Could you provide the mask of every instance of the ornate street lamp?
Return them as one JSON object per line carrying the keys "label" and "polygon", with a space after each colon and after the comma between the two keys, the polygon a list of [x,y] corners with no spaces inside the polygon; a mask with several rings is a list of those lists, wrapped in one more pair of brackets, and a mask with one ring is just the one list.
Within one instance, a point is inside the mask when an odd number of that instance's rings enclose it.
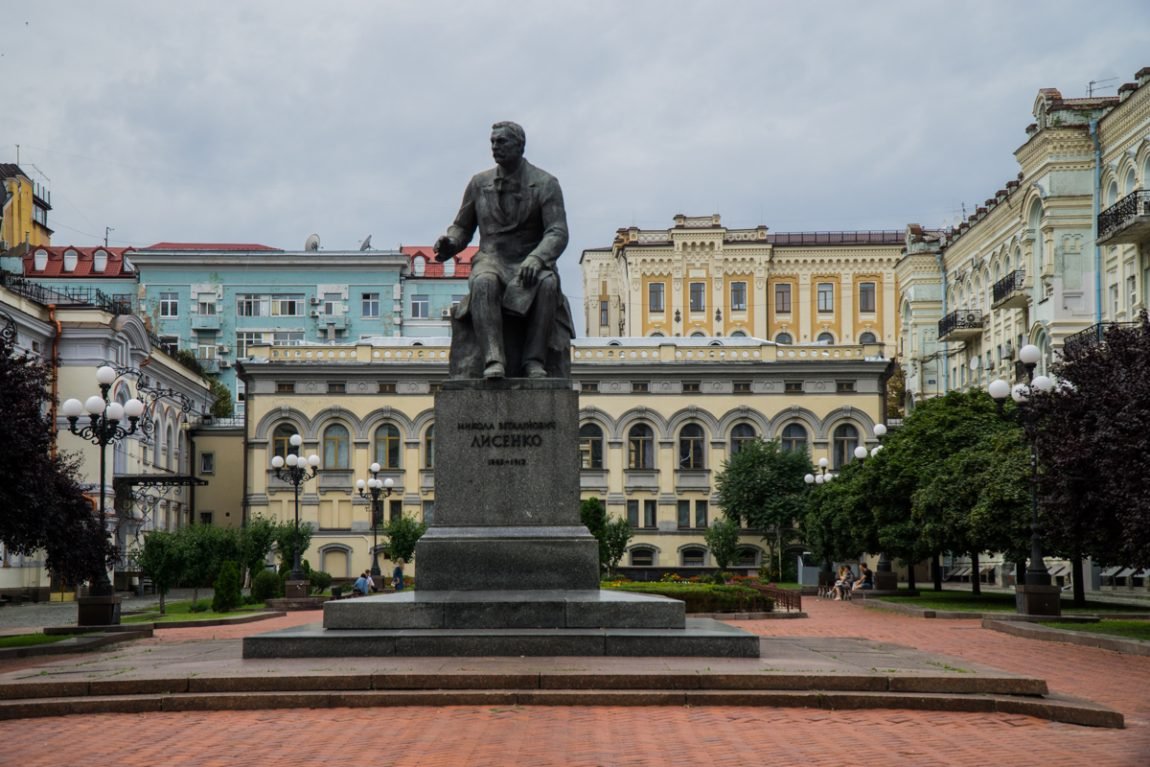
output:
{"label": "ornate street lamp", "polygon": [[393,493],[394,481],[391,477],[381,480],[378,477],[381,467],[379,463],[372,463],[369,469],[372,476],[369,480],[360,479],[355,483],[360,498],[370,499],[371,518],[373,537],[371,574],[374,578],[382,576],[378,561],[378,528],[382,522],[382,498],[388,497]]}
{"label": "ornate street lamp", "polygon": [[1018,406],[1012,415],[1020,422],[1030,445],[1031,457],[1031,551],[1024,584],[1016,584],[1016,603],[1018,612],[1029,615],[1060,615],[1060,590],[1051,584],[1051,577],[1043,560],[1037,498],[1038,475],[1037,414],[1028,406],[1032,397],[1040,393],[1049,393],[1054,387],[1054,381],[1046,375],[1033,375],[1042,353],[1037,346],[1028,344],[1019,351],[1019,357],[1026,371],[1027,382],[1010,385],[1006,380],[996,379],[989,384],[988,392],[996,402],[1000,414],[1005,418],[1009,417],[1004,408],[1005,399],[1010,396]]}
{"label": "ornate street lamp", "polygon": [[[285,457],[277,455],[272,458],[271,464],[277,478],[292,485],[294,490],[295,538],[293,548],[293,563],[290,580],[299,582],[305,580],[301,565],[301,555],[299,543],[299,526],[300,522],[299,503],[300,488],[303,483],[317,476],[320,459],[316,454],[312,454],[305,459],[295,453],[290,453]],[[290,446],[298,450],[302,443],[302,437],[298,434],[293,434],[290,438]]]}
{"label": "ornate street lamp", "polygon": [[[106,452],[108,447],[136,432],[140,417],[144,411],[144,403],[133,397],[123,404],[109,401],[109,391],[119,375],[113,367],[105,365],[97,369],[96,378],[101,394],[89,397],[82,403],[77,399],[68,399],[62,405],[61,412],[68,420],[70,432],[100,447],[99,513],[102,531],[105,523]],[[108,577],[106,568],[101,568],[94,582],[90,584],[88,601],[79,598],[78,625],[113,625],[119,623],[119,603],[115,596],[114,586]],[[78,426],[78,420],[86,413],[90,419],[86,425]],[[122,425],[125,417],[129,420],[127,426]]]}

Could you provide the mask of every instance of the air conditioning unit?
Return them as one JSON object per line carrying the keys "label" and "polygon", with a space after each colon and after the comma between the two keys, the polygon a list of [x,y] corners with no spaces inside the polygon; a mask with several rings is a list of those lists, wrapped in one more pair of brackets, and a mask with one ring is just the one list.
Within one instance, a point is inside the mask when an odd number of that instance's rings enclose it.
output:
{"label": "air conditioning unit", "polygon": [[218,364],[219,368],[224,369],[231,368],[233,363],[229,360],[222,359],[218,360]]}
{"label": "air conditioning unit", "polygon": [[450,308],[446,308],[441,311],[441,319],[450,319],[452,315]]}
{"label": "air conditioning unit", "polygon": [[322,315],[321,314],[318,310],[313,310],[309,313],[310,318],[318,318]]}
{"label": "air conditioning unit", "polygon": [[222,344],[217,345],[217,354],[230,354],[231,350],[229,346]]}
{"label": "air conditioning unit", "polygon": [[317,297],[312,297],[309,301],[310,305],[314,306],[318,306],[321,302],[321,299]]}

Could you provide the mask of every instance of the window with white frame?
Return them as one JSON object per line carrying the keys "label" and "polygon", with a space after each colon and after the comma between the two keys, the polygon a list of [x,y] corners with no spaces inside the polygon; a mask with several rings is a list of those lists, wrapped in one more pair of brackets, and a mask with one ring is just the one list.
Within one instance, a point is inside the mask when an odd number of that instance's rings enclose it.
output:
{"label": "window with white frame", "polygon": [[425,319],[429,317],[429,294],[413,294],[411,300],[411,317],[415,319]]}
{"label": "window with white frame", "polygon": [[304,316],[305,297],[304,294],[279,294],[271,296],[271,312],[272,316]]}
{"label": "window with white frame", "polygon": [[236,334],[236,353],[239,358],[247,355],[249,346],[263,344],[263,333],[259,331],[238,331]]}
{"label": "window with white frame", "polygon": [[706,310],[705,288],[705,284],[700,282],[691,282],[689,285],[689,310],[692,312],[702,312]]}
{"label": "window with white frame", "polygon": [[268,297],[255,294],[239,294],[237,297],[237,315],[243,317],[249,317],[266,316],[270,315],[270,301]]}
{"label": "window with white frame", "polygon": [[733,311],[746,311],[747,307],[747,283],[740,281],[730,283],[730,309]]}
{"label": "window with white frame", "polygon": [[825,282],[817,284],[817,311],[821,313],[829,313],[834,311],[834,287],[833,283]]}
{"label": "window with white frame", "polygon": [[213,452],[204,452],[200,454],[200,474],[213,474],[215,462]]}
{"label": "window with white frame", "polygon": [[378,318],[380,315],[380,294],[377,292],[361,293],[361,313],[364,318]]}
{"label": "window with white frame", "polygon": [[161,317],[174,318],[179,316],[179,302],[178,293],[173,291],[167,291],[159,293],[159,313]]}
{"label": "window with white frame", "polygon": [[214,293],[199,293],[197,297],[197,311],[200,316],[213,316],[217,314],[217,301]]}
{"label": "window with white frame", "polygon": [[275,331],[272,335],[272,345],[278,346],[299,345],[303,343],[304,339],[304,331]]}

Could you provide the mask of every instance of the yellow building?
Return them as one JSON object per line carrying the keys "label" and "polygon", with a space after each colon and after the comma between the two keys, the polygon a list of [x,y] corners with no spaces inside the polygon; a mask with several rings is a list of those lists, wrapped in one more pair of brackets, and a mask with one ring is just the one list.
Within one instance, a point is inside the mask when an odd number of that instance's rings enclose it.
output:
{"label": "yellow building", "polygon": [[0,163],[0,181],[6,193],[0,195],[0,201],[7,198],[0,213],[0,252],[23,245],[31,247],[51,244],[52,231],[48,226],[48,213],[51,209],[50,192],[45,186],[31,178],[16,164]]}
{"label": "yellow building", "polygon": [[749,229],[727,229],[718,215],[695,217],[676,215],[672,228],[649,230],[632,227],[618,230],[611,247],[583,251],[582,262],[587,336],[688,337],[756,337],[788,344],[820,343],[835,344],[892,344],[896,336],[897,287],[893,273],[904,243],[903,231],[808,232],[775,233],[762,226]]}
{"label": "yellow building", "polygon": [[[721,513],[715,498],[715,477],[742,440],[778,437],[788,449],[809,449],[814,459],[827,456],[835,468],[852,459],[855,446],[874,446],[873,426],[883,420],[884,384],[892,363],[883,356],[881,344],[783,346],[753,338],[685,338],[576,339],[572,348],[572,378],[580,393],[581,486],[583,498],[600,497],[611,515],[630,518],[635,535],[623,566],[663,568],[711,566],[702,533]],[[432,522],[435,508],[434,394],[447,376],[448,339],[385,338],[341,346],[253,346],[238,368],[246,389],[245,513],[289,522],[296,516],[293,487],[275,477],[271,457],[287,453],[293,433],[303,438],[300,454],[320,456],[320,474],[301,486],[299,518],[315,528],[307,556],[312,566],[346,578],[371,566],[370,506],[353,490],[357,479],[366,479],[371,462],[382,464],[381,479],[392,479],[395,491],[385,502],[384,515],[408,514]],[[761,563],[768,548],[760,531],[745,531],[739,564],[751,568]]]}

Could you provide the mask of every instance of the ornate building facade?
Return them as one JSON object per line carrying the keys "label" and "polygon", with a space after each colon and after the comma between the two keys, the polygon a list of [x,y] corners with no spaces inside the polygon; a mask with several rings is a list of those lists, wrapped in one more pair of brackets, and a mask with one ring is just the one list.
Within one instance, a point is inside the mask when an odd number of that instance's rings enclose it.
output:
{"label": "ornate building facade", "polygon": [[[751,338],[578,339],[573,345],[572,376],[580,392],[581,494],[605,501],[609,514],[630,519],[635,535],[623,565],[654,568],[699,567],[712,565],[702,534],[720,512],[715,498],[715,477],[744,440],[779,437],[787,448],[809,450],[814,458],[828,457],[835,468],[852,459],[854,447],[876,445],[873,428],[884,419],[884,383],[892,367],[878,343],[812,347],[785,347]],[[288,451],[293,433],[303,437],[302,453],[320,456],[320,475],[302,488],[299,517],[316,528],[307,555],[312,565],[344,578],[371,566],[371,508],[353,489],[374,461],[381,465],[380,479],[392,479],[396,491],[385,501],[384,516],[406,514],[432,521],[435,507],[435,442],[434,395],[447,375],[448,339],[375,339],[352,346],[253,347],[239,370],[248,391],[245,516],[264,515],[284,522],[295,519],[293,487],[275,478],[270,459]],[[759,565],[766,552],[762,531],[747,530],[742,537],[740,563],[747,568]]]}

